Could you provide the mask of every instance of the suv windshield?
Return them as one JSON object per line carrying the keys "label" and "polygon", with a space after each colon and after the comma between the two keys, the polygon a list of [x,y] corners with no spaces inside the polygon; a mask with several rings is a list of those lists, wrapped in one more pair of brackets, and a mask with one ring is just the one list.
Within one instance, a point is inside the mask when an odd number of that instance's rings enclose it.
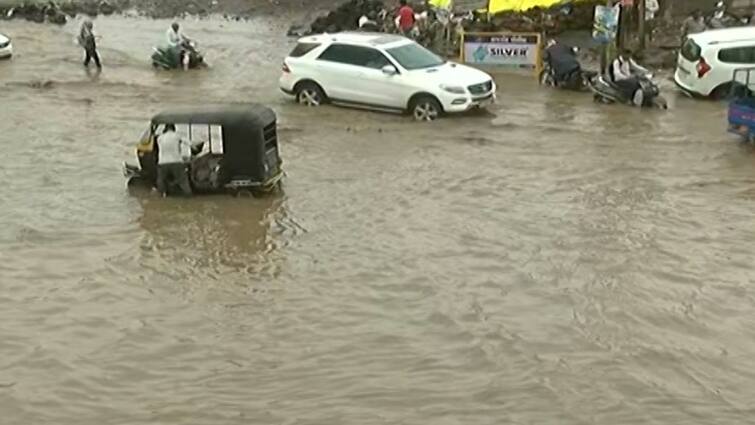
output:
{"label": "suv windshield", "polygon": [[682,56],[689,61],[694,62],[700,60],[701,50],[700,46],[695,43],[692,39],[688,39],[684,44],[681,51]]}
{"label": "suv windshield", "polygon": [[301,57],[320,46],[320,43],[315,43],[299,42],[289,55],[289,57],[296,58]]}
{"label": "suv windshield", "polygon": [[387,53],[392,57],[403,67],[408,70],[414,70],[435,67],[439,66],[445,63],[445,61],[433,53],[421,46],[415,43],[411,43],[402,46],[386,49]]}

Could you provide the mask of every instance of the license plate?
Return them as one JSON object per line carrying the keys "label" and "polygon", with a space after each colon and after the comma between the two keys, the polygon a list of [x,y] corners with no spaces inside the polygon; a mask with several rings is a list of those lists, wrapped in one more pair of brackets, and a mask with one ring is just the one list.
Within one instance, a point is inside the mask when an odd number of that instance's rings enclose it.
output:
{"label": "license plate", "polygon": [[475,102],[478,105],[482,107],[488,106],[493,104],[495,102],[495,98],[496,97],[492,96],[485,99],[479,100]]}

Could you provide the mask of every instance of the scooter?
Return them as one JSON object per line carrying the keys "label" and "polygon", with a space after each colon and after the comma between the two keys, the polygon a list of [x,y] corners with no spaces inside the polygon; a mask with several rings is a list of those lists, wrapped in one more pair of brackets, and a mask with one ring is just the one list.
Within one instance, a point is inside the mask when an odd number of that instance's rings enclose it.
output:
{"label": "scooter", "polygon": [[639,76],[639,82],[640,88],[631,96],[627,96],[622,89],[605,76],[599,76],[591,80],[589,86],[594,93],[593,97],[596,102],[609,104],[614,103],[626,104],[639,107],[653,107],[661,109],[668,109],[668,104],[665,98],[661,96],[659,87],[653,82],[651,73],[647,73]]}
{"label": "scooter", "polygon": [[197,44],[193,41],[182,43],[181,47],[157,47],[153,48],[154,51],[151,57],[153,68],[160,68],[168,70],[181,68],[188,69],[194,69],[206,67],[208,66],[204,59],[203,55],[196,48]]}

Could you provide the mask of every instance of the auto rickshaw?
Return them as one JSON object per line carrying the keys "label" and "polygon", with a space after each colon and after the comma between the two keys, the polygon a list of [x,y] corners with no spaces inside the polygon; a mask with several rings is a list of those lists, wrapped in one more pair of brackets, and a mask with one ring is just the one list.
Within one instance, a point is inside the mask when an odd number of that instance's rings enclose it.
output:
{"label": "auto rickshaw", "polygon": [[157,182],[158,138],[167,124],[174,124],[179,135],[192,145],[191,159],[187,166],[191,188],[196,193],[212,193],[248,191],[252,193],[270,192],[276,189],[283,174],[278,142],[276,116],[272,110],[262,105],[248,104],[239,106],[205,107],[186,108],[165,111],[154,116],[136,147],[139,166],[124,163],[124,176],[129,179],[129,185],[140,184],[155,187]]}
{"label": "auto rickshaw", "polygon": [[742,68],[734,70],[731,91],[731,99],[728,110],[728,131],[732,133],[740,135],[745,141],[755,142],[755,96],[752,94],[755,87],[755,67],[750,68]]}

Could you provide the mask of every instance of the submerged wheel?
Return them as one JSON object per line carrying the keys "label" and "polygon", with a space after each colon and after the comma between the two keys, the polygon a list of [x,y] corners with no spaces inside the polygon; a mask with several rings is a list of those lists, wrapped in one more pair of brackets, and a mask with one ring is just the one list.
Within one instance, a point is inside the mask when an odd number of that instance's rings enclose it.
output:
{"label": "submerged wheel", "polygon": [[298,85],[295,92],[297,102],[302,105],[310,107],[316,107],[321,105],[326,102],[326,97],[322,89],[317,84],[310,82],[305,82]]}
{"label": "submerged wheel", "polygon": [[654,98],[653,97],[652,104],[653,106],[662,110],[667,110],[668,108],[668,104],[667,100],[663,97],[659,95]]}
{"label": "submerged wheel", "polygon": [[730,83],[726,83],[715,88],[710,96],[714,100],[719,101],[727,99],[731,93],[731,87],[732,87]]}
{"label": "submerged wheel", "polygon": [[433,121],[440,117],[442,113],[442,107],[438,101],[434,97],[426,95],[418,97],[411,102],[410,111],[416,121],[424,121],[428,122]]}
{"label": "submerged wheel", "polygon": [[552,76],[548,70],[543,70],[541,73],[539,80],[540,84],[544,86],[555,86]]}
{"label": "submerged wheel", "polygon": [[644,104],[644,93],[642,89],[637,89],[632,97],[632,104],[637,107],[642,107]]}

